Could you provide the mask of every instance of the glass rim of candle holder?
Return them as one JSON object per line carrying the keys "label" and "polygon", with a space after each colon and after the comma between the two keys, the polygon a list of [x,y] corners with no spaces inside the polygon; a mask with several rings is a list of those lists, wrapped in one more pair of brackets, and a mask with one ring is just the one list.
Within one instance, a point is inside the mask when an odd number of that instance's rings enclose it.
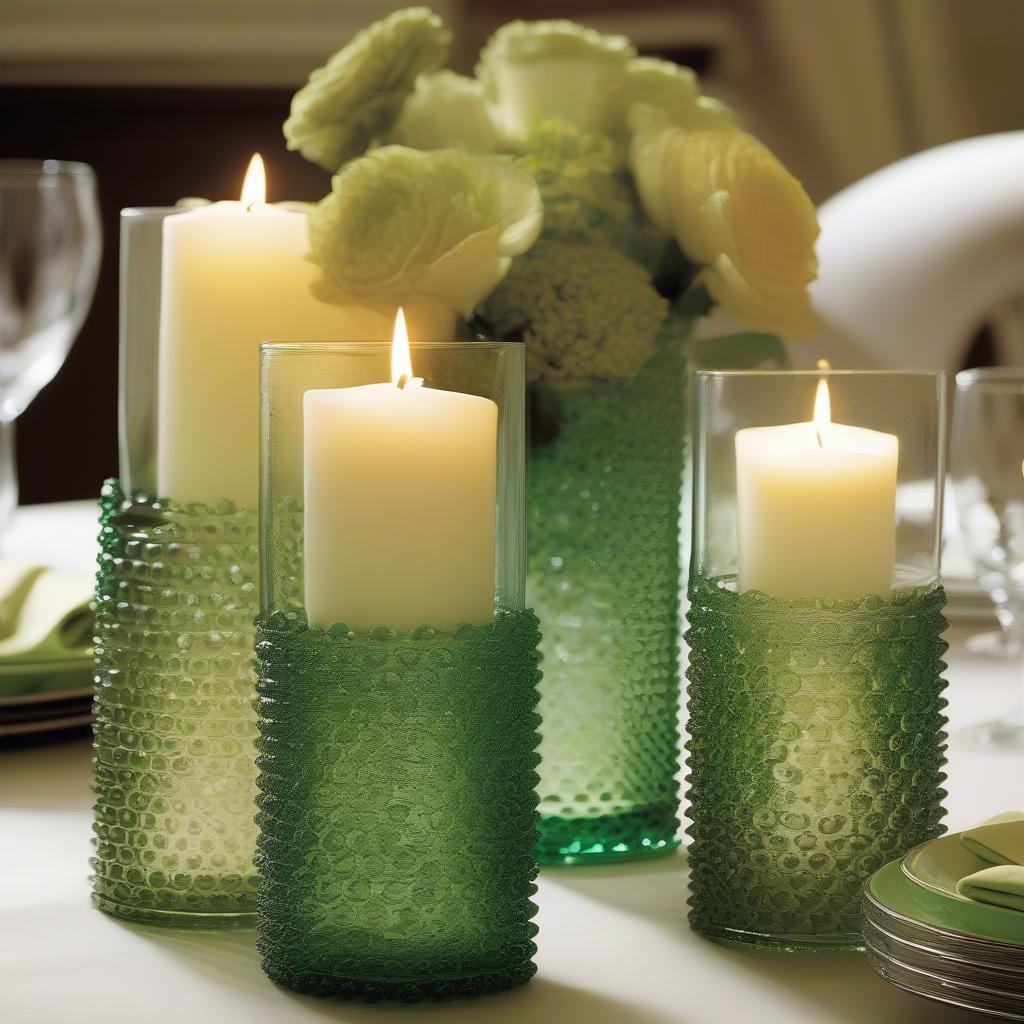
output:
{"label": "glass rim of candle holder", "polygon": [[[866,439],[869,446],[890,445],[893,464],[885,468],[884,481],[857,476],[857,492],[879,487],[893,502],[892,523],[875,521],[871,551],[879,547],[886,530],[892,530],[892,574],[888,585],[877,584],[884,576],[884,565],[864,576],[872,585],[857,591],[858,573],[851,570],[857,551],[833,551],[836,573],[850,573],[850,589],[831,594],[827,587],[816,596],[856,597],[909,586],[937,583],[941,580],[941,529],[947,412],[946,375],[943,370],[836,369],[826,368],[789,371],[696,370],[694,376],[694,453],[692,565],[710,577],[740,576],[739,549],[745,543],[780,552],[798,531],[790,517],[781,514],[770,520],[739,499],[736,436],[748,428],[804,428],[805,434],[785,441],[808,446],[801,457],[828,459],[830,453],[856,455]],[[803,497],[814,506],[806,517],[806,547],[828,563],[830,552],[819,550],[829,536],[829,512],[844,516],[845,491],[834,477],[819,494],[807,491]],[[740,518],[750,508],[748,522],[762,520],[753,534],[737,528],[733,520],[713,515],[707,498],[713,494],[718,508],[731,507]],[[816,591],[774,589],[760,571],[751,573],[755,585],[739,585],[784,597],[805,596]],[[818,394],[826,388],[825,434],[814,431]],[[745,434],[747,444],[775,444],[782,435]],[[810,485],[806,467],[791,474],[789,486],[803,488]],[[761,448],[745,481],[776,454]],[[754,502],[764,496],[747,487],[746,495]],[[786,575],[785,564],[774,570]]]}
{"label": "glass rim of candle holder", "polygon": [[874,870],[942,832],[944,763],[943,594],[940,562],[942,485],[945,463],[945,375],[940,371],[808,371],[786,372],[699,371],[695,376],[693,548],[690,576],[687,777],[690,806],[690,926],[714,940],[756,948],[811,951],[860,948],[861,885]]}
{"label": "glass rim of candle holder", "polygon": [[405,365],[386,342],[265,343],[261,348],[261,517],[262,609],[258,624],[260,752],[258,864],[263,881],[258,903],[264,969],[273,980],[298,991],[355,998],[412,1001],[478,994],[524,983],[534,974],[537,725],[538,621],[525,606],[525,351],[519,343],[413,342]]}
{"label": "glass rim of candle holder", "polygon": [[954,378],[956,389],[962,389],[1002,391],[1018,392],[1024,390],[1024,367],[995,366],[991,367],[977,367],[959,371]]}

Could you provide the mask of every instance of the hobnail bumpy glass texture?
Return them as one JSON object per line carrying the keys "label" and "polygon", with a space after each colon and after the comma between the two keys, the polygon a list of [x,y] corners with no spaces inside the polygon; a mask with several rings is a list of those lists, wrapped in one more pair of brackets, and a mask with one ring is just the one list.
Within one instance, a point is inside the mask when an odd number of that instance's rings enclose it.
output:
{"label": "hobnail bumpy glass texture", "polygon": [[136,921],[199,928],[253,926],[258,879],[253,864],[255,845],[255,677],[253,665],[254,620],[258,605],[258,548],[256,512],[229,507],[171,506],[162,502],[126,499],[116,482],[108,482],[102,491],[99,569],[96,590],[96,697],[95,701],[93,901],[103,911]]}
{"label": "hobnail bumpy glass texture", "polygon": [[260,942],[265,971],[276,982],[305,993],[403,1001],[471,995],[524,983],[533,975],[536,816],[538,625],[532,612],[501,612],[494,624],[442,632],[425,627],[410,632],[307,629],[303,619],[276,612],[259,624],[257,649],[260,672],[259,806]]}
{"label": "hobnail bumpy glass texture", "polygon": [[541,686],[541,836],[537,859],[546,862],[596,862],[664,853],[678,845],[678,755],[680,542],[679,517],[686,424],[684,322],[673,320],[657,354],[633,379],[557,394],[557,437],[532,449],[528,480],[528,602],[541,618],[544,677]]}
{"label": "hobnail bumpy glass texture", "polygon": [[691,926],[720,940],[784,949],[861,948],[860,901],[863,881],[883,864],[943,832],[944,697],[944,593],[941,587],[911,589],[857,600],[809,598],[786,600],[751,591],[741,595],[693,572],[690,585],[689,758]]}

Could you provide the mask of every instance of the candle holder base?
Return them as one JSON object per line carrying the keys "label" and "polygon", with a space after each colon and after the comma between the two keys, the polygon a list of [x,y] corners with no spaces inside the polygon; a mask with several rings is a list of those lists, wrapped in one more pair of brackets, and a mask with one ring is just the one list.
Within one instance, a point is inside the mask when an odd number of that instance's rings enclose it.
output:
{"label": "candle holder base", "polygon": [[866,948],[861,931],[810,935],[769,934],[722,927],[694,925],[694,930],[716,943],[737,948],[769,952],[804,953],[861,952]]}
{"label": "candle holder base", "polygon": [[722,580],[705,578],[696,572],[691,575],[688,774],[690,807],[691,927],[717,939],[760,948],[791,949],[855,948],[859,944],[861,892],[865,879],[885,863],[942,832],[944,763],[943,589],[936,585],[852,600],[817,598],[780,599],[754,591],[738,594]]}
{"label": "candle holder base", "polygon": [[93,769],[95,854],[91,861],[94,905],[117,918],[191,929],[253,926],[258,880],[253,865],[255,846],[255,680],[252,666],[257,566],[256,512],[227,507],[174,507],[161,502],[127,499],[114,481],[103,487],[96,602],[96,689]]}
{"label": "candle holder base", "polygon": [[277,612],[259,623],[257,649],[260,666],[259,840],[257,862],[263,877],[259,903],[263,968],[273,980],[297,991],[357,998],[411,1001],[473,995],[523,983],[533,974],[536,813],[538,622],[529,611],[500,612],[493,624],[442,631],[422,627],[405,634],[389,630],[309,629],[301,618]]}
{"label": "candle holder base", "polygon": [[540,864],[582,864],[634,860],[666,855],[679,847],[677,807],[676,799],[666,803],[631,812],[584,818],[542,816],[539,827],[541,836],[536,852]]}
{"label": "candle holder base", "polygon": [[211,930],[254,929],[258,923],[255,911],[218,913],[199,910],[195,913],[149,909],[140,905],[119,903],[93,893],[92,898],[93,906],[110,916],[134,923],[187,930]]}

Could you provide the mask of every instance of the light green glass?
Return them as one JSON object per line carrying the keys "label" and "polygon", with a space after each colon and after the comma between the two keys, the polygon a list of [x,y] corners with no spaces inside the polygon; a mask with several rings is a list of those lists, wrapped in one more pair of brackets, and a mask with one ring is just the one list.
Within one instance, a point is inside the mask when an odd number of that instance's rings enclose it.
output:
{"label": "light green glass", "polygon": [[[943,605],[939,560],[944,429],[944,386],[941,374],[848,372],[730,373],[701,371],[695,377],[694,541],[689,585],[688,758],[692,927],[717,940],[773,950],[861,949],[860,902],[864,881],[883,864],[941,833],[945,749]],[[899,447],[889,494],[876,488],[877,501],[894,502],[894,564],[890,585],[881,593],[839,597],[821,593],[785,597],[742,586],[744,545],[751,544],[752,519],[744,504],[755,484],[737,481],[736,435],[740,429],[809,422],[819,382],[827,381],[835,422],[893,434]],[[800,456],[779,445],[759,469],[763,474],[801,471],[804,490],[792,494],[794,516],[803,513],[817,486],[845,487],[844,473],[879,474],[884,456],[840,451],[846,434],[831,436],[825,425],[816,432],[818,457]],[[815,538],[803,531],[789,554],[813,588],[815,560],[827,560],[858,523],[840,518]],[[777,487],[770,500],[785,502],[787,492]],[[766,452],[772,436],[760,435]]]}
{"label": "light green glass", "polygon": [[578,391],[544,392],[536,399],[528,481],[528,595],[541,620],[544,677],[541,686],[541,834],[537,858],[543,863],[592,863],[662,854],[678,846],[678,758],[680,534],[679,514],[686,426],[686,365],[683,348],[690,322],[673,316],[661,333],[658,352],[634,378]]}
{"label": "light green glass", "polygon": [[783,600],[752,591],[738,595],[727,580],[707,579],[695,572],[690,583],[689,756],[691,923],[695,929],[717,938],[773,948],[860,948],[860,894],[865,879],[883,864],[943,832],[944,701],[942,670],[944,593],[940,587],[896,591],[891,596],[842,601],[815,598]]}
{"label": "light green glass", "polygon": [[256,832],[254,820],[256,715],[254,710],[253,621],[257,608],[257,535],[255,511],[200,506],[176,507],[142,499],[128,500],[112,480],[103,489],[96,599],[96,678],[94,768],[96,854],[93,858],[93,902],[103,911],[131,920],[182,927],[215,928],[253,925],[258,879],[253,866]]}

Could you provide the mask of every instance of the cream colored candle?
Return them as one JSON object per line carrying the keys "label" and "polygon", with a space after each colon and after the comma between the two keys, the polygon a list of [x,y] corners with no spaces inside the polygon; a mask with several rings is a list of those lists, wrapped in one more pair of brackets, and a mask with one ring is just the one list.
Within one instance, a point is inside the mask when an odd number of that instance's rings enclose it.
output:
{"label": "cream colored candle", "polygon": [[305,603],[310,625],[329,626],[339,622],[360,630],[382,625],[405,631],[423,624],[445,629],[460,623],[481,624],[493,619],[497,424],[497,404],[485,398],[424,387],[413,376],[400,314],[394,349],[392,382],[304,393]]}
{"label": "cream colored candle", "polygon": [[[254,508],[258,501],[259,396],[258,345],[265,341],[387,340],[392,325],[387,312],[321,303],[309,290],[318,270],[305,258],[309,250],[306,215],[266,204],[261,160],[254,156],[241,201],[215,203],[166,218],[163,229],[159,386],[158,483],[160,495],[181,502],[211,502],[227,497],[240,506]],[[429,336],[435,329],[451,333],[452,316],[446,313],[417,336]]]}
{"label": "cream colored candle", "polygon": [[820,381],[813,422],[738,430],[735,440],[737,483],[739,582],[740,590],[756,589],[779,597],[820,596],[847,598],[889,593],[892,585],[895,551],[895,502],[899,439],[891,434],[830,422],[827,382]]}

